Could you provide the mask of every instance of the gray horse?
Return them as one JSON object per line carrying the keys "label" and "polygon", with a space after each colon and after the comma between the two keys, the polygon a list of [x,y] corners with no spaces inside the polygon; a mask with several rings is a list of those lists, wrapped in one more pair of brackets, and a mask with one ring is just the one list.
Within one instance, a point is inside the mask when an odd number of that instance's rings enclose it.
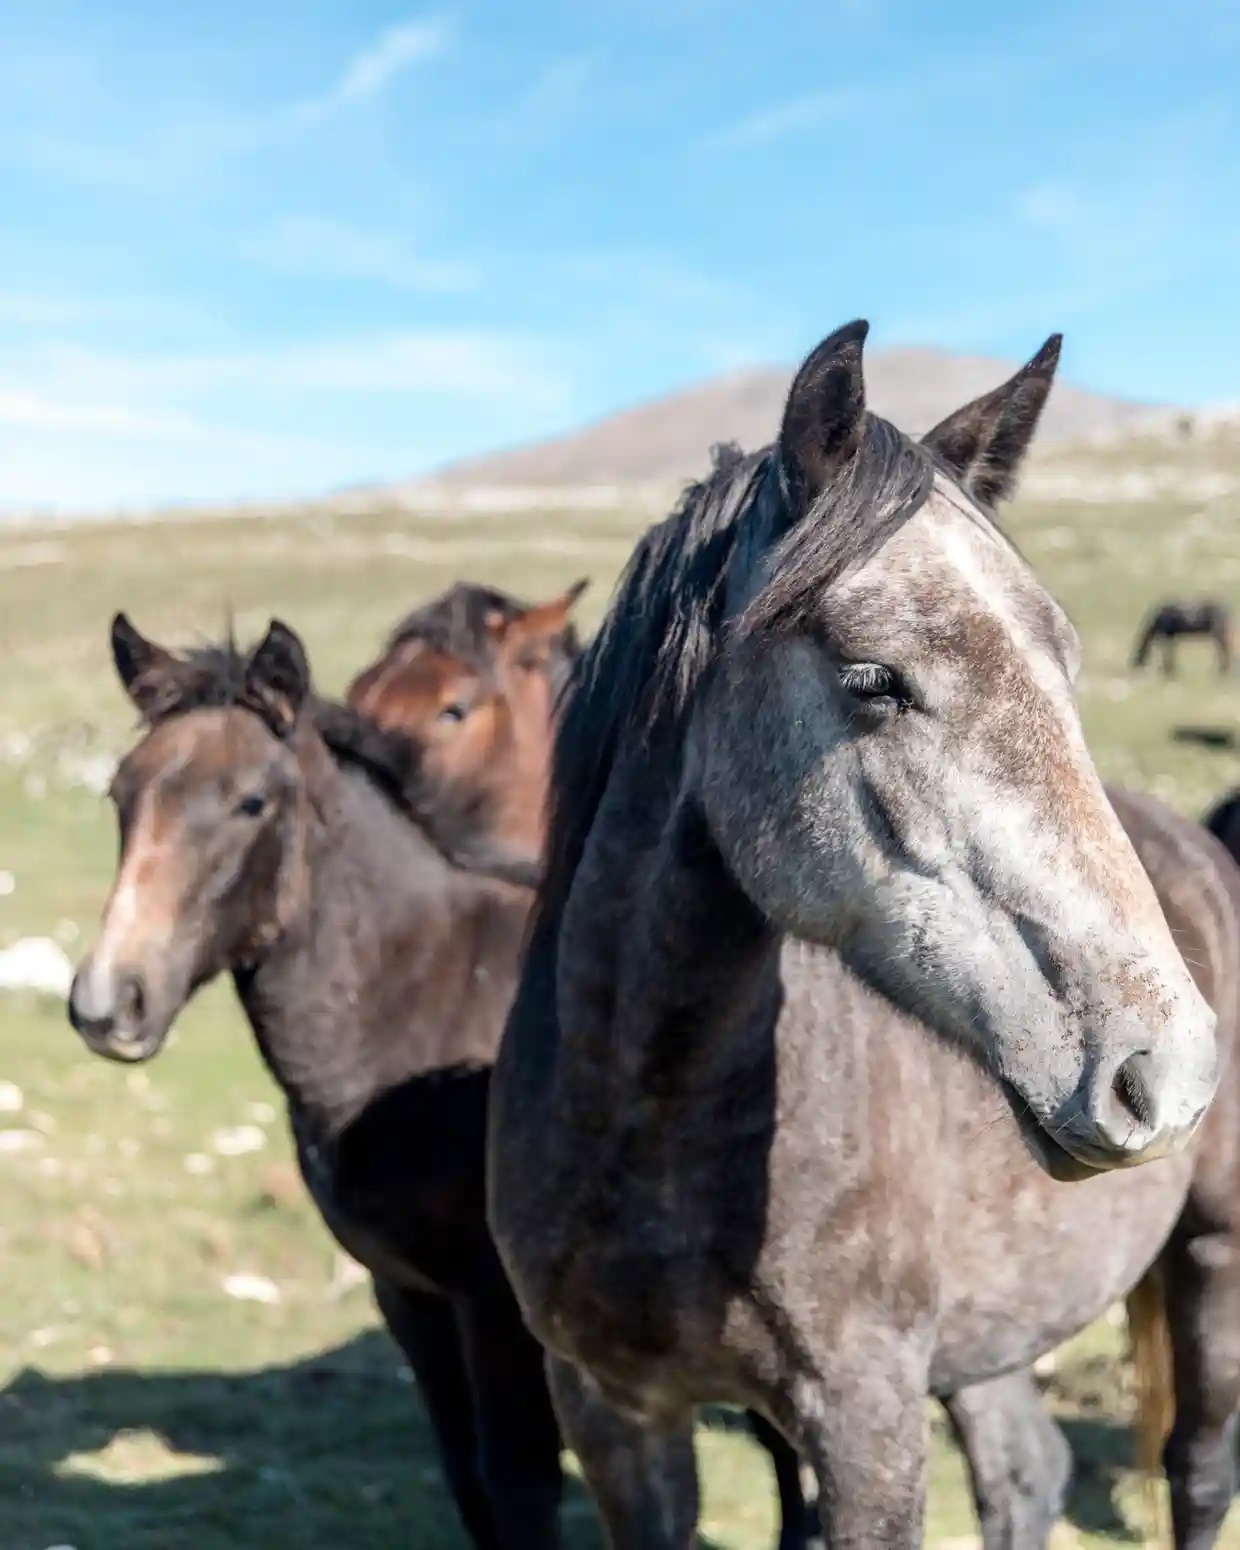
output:
{"label": "gray horse", "polygon": [[[697,1519],[690,1419],[701,1402],[737,1401],[765,1413],[813,1464],[831,1544],[917,1542],[925,1468],[924,1395],[955,1392],[1026,1364],[1137,1279],[1172,1229],[1193,1163],[1181,1155],[1216,1087],[1215,1019],[1180,958],[1154,892],[1088,760],[1070,687],[1078,652],[1074,632],[988,514],[1009,491],[1053,377],[1057,338],[1005,386],[950,417],[920,447],[864,410],[859,323],[825,340],[796,376],[776,447],[748,458],[729,455],[636,550],[604,628],[578,670],[556,743],[549,871],[493,1087],[489,1189],[491,1223],[527,1320],[550,1351],[558,1406],[617,1550],[685,1549]],[[1049,1173],[1106,1193],[1107,1237]],[[1006,1317],[1038,1273],[1039,1328]],[[1157,1189],[1117,1168],[1165,1156]],[[911,1016],[875,1018],[890,1002]]]}

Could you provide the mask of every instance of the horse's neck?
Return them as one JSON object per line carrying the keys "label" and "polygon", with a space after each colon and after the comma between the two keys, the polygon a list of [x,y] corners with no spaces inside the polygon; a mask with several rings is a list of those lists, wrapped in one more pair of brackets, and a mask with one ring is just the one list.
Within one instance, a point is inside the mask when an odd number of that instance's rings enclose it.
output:
{"label": "horse's neck", "polygon": [[562,1122],[598,1135],[611,1131],[621,1145],[630,1145],[638,1128],[653,1135],[695,1103],[710,1104],[733,1083],[765,1084],[772,1068],[774,1030],[780,1007],[779,939],[729,875],[698,814],[686,808],[662,826],[661,835],[634,859],[631,829],[618,825],[625,838],[613,848],[595,843],[584,860],[561,922],[556,965],[558,1019],[573,1032],[557,1049],[557,1096]]}
{"label": "horse's neck", "polygon": [[492,1062],[513,988],[526,907],[518,892],[458,873],[360,775],[343,773],[312,846],[308,908],[282,941],[253,968],[237,976],[237,988],[265,1059],[301,1124],[321,1136],[337,1134],[378,1095],[414,1075]]}

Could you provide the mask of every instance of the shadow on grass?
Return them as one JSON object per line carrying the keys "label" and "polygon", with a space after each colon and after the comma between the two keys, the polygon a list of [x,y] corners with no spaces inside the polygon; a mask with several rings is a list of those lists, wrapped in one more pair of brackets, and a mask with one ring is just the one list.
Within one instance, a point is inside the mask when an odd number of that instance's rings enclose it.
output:
{"label": "shadow on grass", "polygon": [[[308,1550],[463,1550],[467,1543],[440,1475],[432,1438],[420,1406],[385,1336],[370,1332],[335,1350],[293,1365],[236,1374],[110,1370],[58,1379],[25,1369],[0,1394],[0,1544],[7,1550],[71,1545],[76,1550],[263,1550],[282,1545]],[[582,1486],[570,1480],[564,1508],[566,1550],[602,1550],[592,1508]]]}
{"label": "shadow on grass", "polygon": [[1102,1417],[1060,1417],[1058,1421],[1071,1447],[1074,1461],[1073,1477],[1064,1513],[1065,1519],[1084,1532],[1132,1544],[1144,1543],[1144,1536],[1124,1520],[1117,1503],[1117,1490],[1121,1480],[1133,1468],[1133,1435],[1129,1424]]}
{"label": "shadow on grass", "polygon": [[1172,730],[1172,740],[1214,750],[1228,750],[1236,748],[1237,735],[1233,728],[1221,727],[1175,726]]}

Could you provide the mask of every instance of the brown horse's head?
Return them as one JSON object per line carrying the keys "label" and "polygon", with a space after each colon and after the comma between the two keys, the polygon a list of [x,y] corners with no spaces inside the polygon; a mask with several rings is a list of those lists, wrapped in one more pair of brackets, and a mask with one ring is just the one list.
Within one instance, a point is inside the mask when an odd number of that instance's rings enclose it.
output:
{"label": "brown horse's head", "polygon": [[382,729],[406,736],[416,748],[421,805],[432,810],[435,832],[451,853],[462,840],[474,852],[483,849],[536,862],[541,853],[556,696],[580,647],[569,615],[588,584],[583,580],[549,601],[527,606],[501,592],[473,584],[459,584],[400,623],[377,660],[358,675],[347,692],[348,704]]}
{"label": "brown horse's head", "polygon": [[93,1051],[119,1060],[146,1060],[159,1049],[176,1014],[193,991],[222,971],[247,961],[280,935],[305,900],[308,834],[315,760],[327,757],[312,724],[309,669],[301,642],[289,628],[274,620],[262,642],[247,654],[219,647],[178,656],[144,638],[122,614],[112,626],[112,652],[121,683],[142,717],[143,737],[119,765],[111,790],[120,829],[120,861],[97,940],[77,972],[68,1002],[71,1020]]}

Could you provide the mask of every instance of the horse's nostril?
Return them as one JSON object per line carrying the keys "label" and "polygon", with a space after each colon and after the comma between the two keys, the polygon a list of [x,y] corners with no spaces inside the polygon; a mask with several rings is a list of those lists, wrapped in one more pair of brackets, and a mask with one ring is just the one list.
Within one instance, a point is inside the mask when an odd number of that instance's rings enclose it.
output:
{"label": "horse's nostril", "polygon": [[141,977],[136,974],[130,974],[125,976],[118,990],[116,1020],[124,1023],[131,1028],[141,1025],[145,1009],[145,988]]}
{"label": "horse's nostril", "polygon": [[1148,1052],[1140,1052],[1129,1057],[1119,1066],[1112,1080],[1111,1091],[1121,1110],[1143,1128],[1153,1126],[1156,1116],[1157,1106],[1151,1082],[1152,1057]]}

